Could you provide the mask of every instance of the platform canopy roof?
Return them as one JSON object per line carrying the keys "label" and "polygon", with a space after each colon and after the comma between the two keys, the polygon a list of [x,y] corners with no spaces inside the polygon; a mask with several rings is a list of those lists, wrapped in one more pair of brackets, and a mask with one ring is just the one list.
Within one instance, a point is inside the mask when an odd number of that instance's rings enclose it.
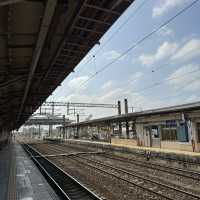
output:
{"label": "platform canopy roof", "polygon": [[[199,113],[200,109],[200,101],[196,102],[184,104],[173,106],[160,108],[147,110],[118,115],[105,117],[103,118],[94,119],[86,121],[78,122],[80,123],[74,123],[68,124],[64,127],[71,127],[86,126],[90,126],[94,125],[95,126],[101,124],[106,124],[122,122],[130,121],[134,121],[138,118],[143,117],[149,117],[157,115],[162,116],[160,115],[179,113],[181,118],[182,114],[187,114],[187,112],[194,112]],[[59,128],[63,128],[63,125],[62,127]]]}
{"label": "platform canopy roof", "polygon": [[62,82],[64,78],[68,76],[87,53],[100,39],[110,27],[120,16],[125,10],[134,0],[1,0],[0,3],[0,128],[6,128],[10,130],[20,127],[29,117],[55,89]]}

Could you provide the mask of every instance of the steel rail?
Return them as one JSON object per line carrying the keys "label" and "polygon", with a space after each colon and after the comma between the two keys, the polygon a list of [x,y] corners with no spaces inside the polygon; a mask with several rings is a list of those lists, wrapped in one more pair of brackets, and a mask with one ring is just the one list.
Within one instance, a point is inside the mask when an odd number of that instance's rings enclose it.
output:
{"label": "steel rail", "polygon": [[[194,198],[196,199],[200,199],[200,196],[197,195],[193,193],[189,192],[183,190],[178,188],[173,188],[175,187],[166,184],[143,177],[142,176],[143,181],[144,180],[148,181],[152,183],[161,185],[163,187],[167,187],[167,189],[170,189],[179,192],[184,195],[189,195]],[[94,160],[92,160],[81,156],[70,154],[72,155],[68,155],[68,158],[75,160],[82,163],[84,163],[79,160],[78,160],[75,158],[76,156],[85,160],[87,160],[89,161],[86,165],[90,162],[91,165],[91,162],[97,162],[97,163],[105,166],[109,166],[105,164]],[[111,168],[116,170],[116,169],[126,173],[129,175],[134,176],[138,176],[136,177],[138,178],[142,178],[137,175],[133,173],[129,172],[128,173],[125,169],[121,168],[117,168],[109,165]],[[57,147],[53,146],[54,147],[50,149],[53,151],[55,151],[57,152],[62,150],[63,151],[65,150],[60,147],[61,146]],[[115,175],[113,175],[117,178],[121,179],[122,178]],[[170,197],[169,198],[164,195],[165,198],[170,199],[174,199]],[[160,193],[156,192],[156,194],[161,196]],[[62,147],[66,147],[68,146],[62,145]],[[126,161],[126,158],[124,158],[123,161]],[[94,168],[94,166],[90,166],[89,164],[89,166]],[[102,171],[101,169],[97,168],[97,169]],[[122,179],[123,180],[127,182],[126,180]],[[135,184],[133,183],[131,182],[131,184]],[[150,192],[152,191],[150,188]],[[146,191],[146,188],[142,188],[145,189]],[[191,178],[193,177],[188,177]],[[184,169],[183,171],[185,171]],[[167,172],[169,172],[168,170]],[[112,175],[111,173],[110,175]],[[179,173],[178,175],[180,175]],[[139,185],[138,187],[140,187]]]}
{"label": "steel rail", "polygon": [[[167,189],[173,190],[175,193],[178,192],[184,195],[190,196],[190,200],[192,198],[196,199],[200,199],[200,196],[190,192],[185,191],[163,183],[157,182],[159,181],[152,180],[148,178],[143,177],[137,174],[129,172],[122,168],[113,167],[113,166],[103,163],[99,161],[94,160],[84,157],[77,155],[76,157],[87,161],[87,163],[83,161],[77,160],[76,158],[70,157],[70,158],[79,162],[81,162],[91,167],[93,167],[97,169],[101,170],[103,169],[100,169],[91,165],[92,162],[99,165],[106,167],[119,172],[122,173],[126,174],[130,176],[138,178],[144,181],[147,181],[151,183],[156,184],[159,186],[161,186]],[[134,183],[135,182],[123,178],[117,175],[114,175],[118,178],[123,180],[127,182],[135,185],[151,192],[155,194],[163,197],[167,199],[174,200],[174,198],[172,197],[167,196],[159,192],[154,191],[144,186],[138,185],[140,184]],[[108,174],[113,175],[113,174],[108,172],[108,171],[103,170],[104,171]],[[89,162],[90,164],[88,164]]]}
{"label": "steel rail", "polygon": [[[180,162],[185,164],[196,165],[200,166],[200,163],[198,162],[191,161],[189,160],[187,161],[178,159],[178,160],[174,158],[164,157],[157,155],[156,156],[152,156],[152,158],[156,158],[156,159],[158,158],[164,160],[175,161]],[[146,156],[144,152],[132,152],[135,156],[144,157],[145,159],[145,155]],[[185,172],[189,172],[190,174],[190,172],[193,173],[191,172],[198,173],[196,175],[200,176],[200,173],[193,171],[186,170]],[[183,170],[185,169],[178,168],[168,166],[166,166],[174,169],[178,169]],[[70,146],[67,146],[72,144],[67,144],[68,145],[62,144],[61,146],[69,147]],[[72,148],[80,148],[78,147],[76,147],[72,146]],[[142,160],[143,161],[140,161],[141,163],[144,162],[142,163],[146,162]],[[53,144],[56,144],[56,142],[54,143],[53,141]],[[82,148],[83,149],[84,147],[79,147]],[[109,155],[108,152],[107,155]],[[135,159],[132,160],[135,161]],[[150,164],[149,162],[148,165]],[[154,164],[157,165],[159,164]],[[128,159],[130,159],[129,157]],[[153,164],[152,162],[151,164]]]}
{"label": "steel rail", "polygon": [[101,169],[92,165],[76,159],[77,158],[70,157],[70,159],[74,160],[80,163],[88,166],[106,174],[116,178],[117,179],[119,179],[127,183],[134,185],[139,188],[143,189],[149,192],[157,195],[163,198],[164,197],[166,199],[170,200],[174,200],[173,198],[167,197],[164,195],[160,193],[155,192],[155,191],[150,189],[150,188],[145,187],[134,182],[127,179],[121,177],[110,172],[106,170]]}
{"label": "steel rail", "polygon": [[[144,189],[152,193],[160,196],[165,198],[169,200],[173,200],[173,198],[169,198],[162,194],[156,192],[150,189],[143,186],[137,184],[133,182],[118,176],[107,171],[101,169],[92,165],[76,159],[74,156],[68,156],[68,158],[69,158],[76,161],[80,163],[88,166],[100,171],[104,173],[112,176],[118,179],[120,179],[130,184],[132,184],[142,189]],[[52,146],[50,150],[56,152],[60,151],[59,150],[61,151],[62,149],[58,147],[58,148],[53,147]],[[84,159],[88,159],[86,158],[84,157]]]}
{"label": "steel rail", "polygon": [[[158,159],[158,158],[163,160],[174,161],[180,162],[185,164],[194,165],[199,165],[200,167],[200,162],[196,162],[191,160],[186,160],[188,161],[184,160],[170,157],[164,157],[160,155],[154,155],[156,156],[152,156],[152,158]],[[133,152],[133,153],[135,156],[144,157],[146,156],[145,152]]]}
{"label": "steel rail", "polygon": [[[122,161],[122,162],[126,161],[126,163],[130,163],[135,165],[160,171],[166,172],[177,175],[188,178],[191,178],[200,181],[200,173],[198,172],[193,171],[179,168],[176,167],[166,166],[159,164],[152,163],[144,161],[136,160],[138,159],[127,158],[120,156],[117,155],[117,156],[109,154],[104,154],[104,157],[106,157],[110,159]],[[182,174],[181,174],[177,172],[182,172]],[[193,176],[189,175],[190,174],[194,175]],[[175,171],[170,171],[170,170],[174,170]],[[188,174],[184,174],[187,173],[189,173]],[[196,176],[198,177],[195,177]]]}
{"label": "steel rail", "polygon": [[29,145],[27,144],[23,144],[23,147],[27,153],[31,156],[31,158],[36,164],[41,171],[45,176],[49,182],[53,187],[61,198],[65,200],[94,200],[103,200],[83,185],[73,177],[69,174],[65,172],[59,167],[46,158],[41,155],[38,151]]}
{"label": "steel rail", "polygon": [[[147,162],[148,161],[141,161],[136,159],[130,158],[126,158],[118,155],[114,155],[107,153],[105,154],[104,150],[103,152],[101,152],[99,156],[103,156],[106,157],[110,159],[117,160],[132,164],[143,167],[165,172],[177,175],[184,177],[193,179],[199,181],[200,181],[200,173],[195,171],[188,170],[176,167],[166,166],[160,164]],[[62,144],[61,144],[57,147],[55,147],[59,144],[53,143],[53,147],[51,147],[51,150],[55,149],[57,151],[61,150],[64,151],[61,147],[65,148],[82,149],[84,149],[81,147],[73,147],[75,146],[70,147],[66,145]],[[175,170],[173,171],[168,171],[170,170]],[[101,155],[102,154],[104,155]],[[189,174],[186,174],[187,173]],[[192,175],[189,175],[190,174]]]}

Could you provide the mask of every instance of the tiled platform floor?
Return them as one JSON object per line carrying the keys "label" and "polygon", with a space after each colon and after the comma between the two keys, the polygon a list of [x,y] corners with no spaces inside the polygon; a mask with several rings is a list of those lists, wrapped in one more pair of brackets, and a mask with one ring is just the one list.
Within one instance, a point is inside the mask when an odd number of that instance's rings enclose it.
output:
{"label": "tiled platform floor", "polygon": [[12,151],[11,153],[11,145],[10,145],[8,146],[7,146],[1,150],[0,151],[0,199],[5,200],[3,199],[7,199],[7,188],[9,180],[10,167],[11,155]]}
{"label": "tiled platform floor", "polygon": [[[12,144],[11,146],[7,147],[0,152],[0,199],[3,200],[5,199],[12,200],[57,200],[59,199],[53,190],[49,185],[43,176],[38,169],[24,151],[22,147],[18,144]],[[15,176],[10,176],[10,174],[15,174]],[[12,162],[10,161],[12,157]]]}

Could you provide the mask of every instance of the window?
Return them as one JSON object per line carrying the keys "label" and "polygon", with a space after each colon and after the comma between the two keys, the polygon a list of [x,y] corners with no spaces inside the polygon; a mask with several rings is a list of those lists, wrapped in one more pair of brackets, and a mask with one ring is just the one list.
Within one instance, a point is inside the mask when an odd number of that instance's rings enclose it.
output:
{"label": "window", "polygon": [[183,142],[188,142],[188,128],[186,124],[184,123],[177,126],[175,123],[166,123],[166,125],[163,125],[162,128],[162,140],[174,141]]}
{"label": "window", "polygon": [[162,140],[176,141],[177,139],[177,127],[176,123],[173,122],[172,124],[172,122],[168,120],[167,122],[166,120],[166,124],[162,126],[162,132],[161,130],[162,134]]}
{"label": "window", "polygon": [[152,138],[159,138],[159,135],[158,126],[152,126],[151,128]]}
{"label": "window", "polygon": [[162,128],[162,140],[176,141],[177,139],[177,134],[176,127],[166,127],[168,126]]}

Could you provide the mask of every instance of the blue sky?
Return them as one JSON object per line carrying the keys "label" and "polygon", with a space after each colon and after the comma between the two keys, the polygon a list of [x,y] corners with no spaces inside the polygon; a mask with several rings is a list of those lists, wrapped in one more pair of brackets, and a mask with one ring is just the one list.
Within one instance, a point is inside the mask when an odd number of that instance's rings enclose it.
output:
{"label": "blue sky", "polygon": [[[108,103],[115,103],[128,97],[129,106],[135,107],[135,110],[142,110],[196,101],[200,100],[199,87],[200,89],[200,30],[199,22],[200,18],[200,2],[199,2],[151,37],[116,62],[111,65],[105,70],[95,76],[87,82],[88,78],[103,67],[111,62],[118,57],[132,45],[172,16],[182,9],[193,0],[136,0],[103,37],[100,41],[100,45],[96,45],[80,63],[75,69],[75,72],[70,74],[48,99],[58,101],[85,102]],[[116,114],[116,110],[89,109],[86,113],[92,113],[94,118]]]}

